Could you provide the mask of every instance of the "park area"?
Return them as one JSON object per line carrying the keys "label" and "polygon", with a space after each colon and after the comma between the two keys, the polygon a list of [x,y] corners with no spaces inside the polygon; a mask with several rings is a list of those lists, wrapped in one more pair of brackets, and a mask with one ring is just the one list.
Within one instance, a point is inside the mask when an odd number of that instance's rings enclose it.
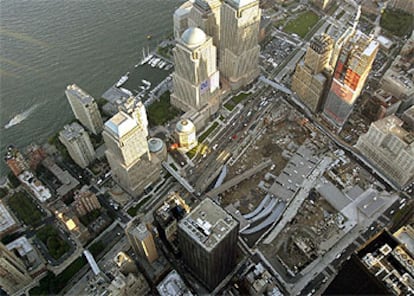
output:
{"label": "park area", "polygon": [[411,34],[414,28],[414,16],[408,13],[401,10],[396,10],[386,9],[382,15],[380,23],[381,27],[393,34],[402,37]]}
{"label": "park area", "polygon": [[304,38],[308,32],[312,29],[319,20],[319,17],[314,12],[310,11],[307,11],[299,15],[294,19],[289,21],[286,25],[283,30],[287,33],[289,33],[296,34],[302,38]]}
{"label": "park area", "polygon": [[44,244],[47,248],[49,253],[54,259],[58,259],[68,251],[70,250],[70,247],[67,242],[64,241],[60,236],[57,230],[51,225],[46,225],[41,228],[41,229],[37,231],[36,235]]}
{"label": "park area", "polygon": [[166,92],[156,101],[148,107],[148,119],[151,126],[162,125],[169,121],[173,119],[180,114],[180,111],[170,104],[170,92]]}
{"label": "park area", "polygon": [[9,206],[18,218],[18,219],[27,225],[35,226],[37,224],[41,221],[44,215],[37,207],[32,199],[24,192],[16,192],[9,198],[7,202]]}

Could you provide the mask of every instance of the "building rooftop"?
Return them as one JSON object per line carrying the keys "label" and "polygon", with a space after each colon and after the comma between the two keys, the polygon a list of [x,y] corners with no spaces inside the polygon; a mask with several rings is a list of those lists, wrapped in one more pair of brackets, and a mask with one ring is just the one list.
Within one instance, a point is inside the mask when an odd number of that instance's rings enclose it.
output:
{"label": "building rooftop", "polygon": [[186,30],[183,33],[181,37],[182,41],[187,45],[191,47],[195,47],[200,45],[204,43],[207,39],[207,35],[203,32],[205,31],[195,27],[191,27]]}
{"label": "building rooftop", "polygon": [[137,123],[128,115],[122,111],[120,111],[105,123],[105,126],[110,133],[112,134],[118,138],[122,137],[130,131],[137,126]]}
{"label": "building rooftop", "polygon": [[394,115],[392,115],[379,120],[372,123],[375,127],[385,133],[393,134],[402,140],[410,144],[410,142],[407,142],[410,133],[402,127],[403,123],[404,123],[401,119]]}
{"label": "building rooftop", "polygon": [[195,128],[194,124],[189,120],[187,119],[181,119],[181,120],[177,122],[176,127],[176,131],[180,133],[185,133],[190,132],[196,129]]}
{"label": "building rooftop", "polygon": [[189,296],[193,295],[183,281],[179,274],[174,270],[172,270],[157,286],[157,290],[160,295],[163,296],[173,296],[178,295],[185,296]]}
{"label": "building rooftop", "polygon": [[33,251],[33,247],[32,246],[24,235],[6,245],[6,248],[11,251],[11,250],[16,249],[21,257],[22,257]]}
{"label": "building rooftop", "polygon": [[150,138],[148,141],[148,145],[150,152],[155,153],[159,151],[163,148],[164,144],[164,143],[161,139],[157,138]]}
{"label": "building rooftop", "polygon": [[414,229],[411,225],[407,225],[402,227],[396,232],[393,234],[397,239],[403,243],[409,252],[411,252],[412,255],[414,255]]}
{"label": "building rooftop", "polygon": [[184,218],[179,223],[179,227],[190,236],[201,246],[208,251],[210,251],[230,232],[235,228],[238,227],[237,221],[229,214],[216,204],[210,199],[206,198]]}
{"label": "building rooftop", "polygon": [[64,126],[64,128],[60,133],[60,135],[70,141],[79,137],[85,131],[83,127],[79,124],[77,122],[73,122],[73,123]]}
{"label": "building rooftop", "polygon": [[51,198],[52,196],[50,190],[46,187],[29,171],[25,171],[19,175],[18,178],[21,182],[25,184],[31,189],[33,193],[39,201],[44,202]]}
{"label": "building rooftop", "polygon": [[93,102],[94,102],[94,98],[87,93],[75,84],[71,84],[73,85],[68,85],[66,89],[66,92],[71,94],[77,98],[81,103],[85,105],[90,104]]}
{"label": "building rooftop", "polygon": [[4,204],[1,201],[0,203],[0,233],[1,233],[16,225],[16,222],[8,211]]}

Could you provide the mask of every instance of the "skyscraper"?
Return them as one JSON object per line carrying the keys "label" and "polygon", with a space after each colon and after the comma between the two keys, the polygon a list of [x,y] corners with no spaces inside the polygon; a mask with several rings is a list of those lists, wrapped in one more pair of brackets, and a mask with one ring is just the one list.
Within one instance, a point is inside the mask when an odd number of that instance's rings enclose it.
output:
{"label": "skyscraper", "polygon": [[82,168],[86,167],[95,159],[96,155],[89,136],[82,126],[77,123],[78,122],[74,122],[69,125],[65,125],[63,130],[59,134],[59,139],[66,148],[70,156],[74,162]]}
{"label": "skyscraper", "polygon": [[259,59],[260,47],[258,44],[258,38],[261,12],[258,0],[225,0],[221,6],[220,33],[220,61],[219,66],[220,72],[223,77],[230,85],[232,89],[237,89],[250,83],[260,74],[259,65]]}
{"label": "skyscraper", "polygon": [[65,93],[70,104],[73,112],[75,116],[84,127],[94,134],[98,134],[102,132],[103,128],[103,122],[97,105],[93,97],[88,94],[83,90],[76,85],[75,84],[67,86]]}
{"label": "skyscraper", "polygon": [[105,127],[103,136],[107,149],[105,153],[112,171],[112,175],[114,179],[121,187],[132,195],[136,196],[141,193],[148,184],[154,182],[159,177],[160,171],[160,161],[155,157],[151,157],[148,147],[147,137],[148,133],[145,122],[147,122],[145,109],[138,109],[131,110],[131,115],[124,112],[120,111],[105,123]]}
{"label": "skyscraper", "polygon": [[379,43],[366,35],[360,31],[356,31],[344,45],[340,51],[335,68],[333,78],[327,98],[324,106],[323,115],[325,119],[339,129],[341,129],[350,115],[355,101],[360,94],[370,71],[379,47]]}
{"label": "skyscraper", "polygon": [[402,187],[409,182],[414,180],[414,133],[407,131],[402,127],[403,121],[394,115],[392,115],[372,123],[367,133],[360,136],[355,147],[371,162],[377,167],[379,171],[393,180],[398,186]]}
{"label": "skyscraper", "polygon": [[333,41],[331,37],[325,34],[321,34],[316,36],[312,39],[305,55],[304,60],[297,64],[296,70],[292,78],[292,90],[297,93],[298,97],[314,112],[318,111],[323,94],[330,77],[329,68],[329,62],[331,57],[333,46]]}
{"label": "skyscraper", "polygon": [[232,270],[235,264],[235,258],[239,225],[237,221],[209,198],[206,198],[184,218],[178,224],[178,234],[179,246],[182,252],[185,263],[206,286],[208,289],[213,290]]}
{"label": "skyscraper", "polygon": [[218,49],[220,46],[220,10],[222,3],[220,0],[195,0],[192,8],[189,14],[188,23],[188,27],[197,27],[204,31],[207,35],[213,37],[213,43]]}
{"label": "skyscraper", "polygon": [[142,257],[147,259],[149,263],[154,262],[158,257],[158,255],[154,240],[151,232],[148,230],[146,225],[140,221],[137,217],[129,222],[125,230],[126,234],[131,245],[135,253],[141,255]]}
{"label": "skyscraper", "polygon": [[0,287],[7,293],[11,295],[16,293],[26,286],[31,283],[32,279],[27,271],[25,266],[21,260],[13,253],[6,248],[1,242],[0,244]]}
{"label": "skyscraper", "polygon": [[217,105],[219,98],[219,73],[216,67],[216,48],[212,42],[212,38],[208,36],[199,28],[189,27],[182,35],[173,51],[175,64],[175,70],[173,74],[173,84],[174,88],[171,97],[171,103],[178,108],[184,111],[199,110],[208,105]]}

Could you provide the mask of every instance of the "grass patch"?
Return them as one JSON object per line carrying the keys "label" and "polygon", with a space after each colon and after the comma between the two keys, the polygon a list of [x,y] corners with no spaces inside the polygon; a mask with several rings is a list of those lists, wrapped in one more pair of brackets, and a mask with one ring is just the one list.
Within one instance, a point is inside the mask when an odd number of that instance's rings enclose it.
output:
{"label": "grass patch", "polygon": [[224,107],[230,111],[232,111],[235,107],[236,106],[232,100],[230,100],[224,104]]}
{"label": "grass patch", "polygon": [[237,104],[241,102],[249,96],[249,94],[245,93],[242,93],[238,94],[239,95],[233,97],[232,100],[235,104]]}
{"label": "grass patch", "polygon": [[44,278],[40,280],[40,286],[34,288],[29,291],[29,295],[55,295],[59,293],[68,283],[76,273],[78,273],[87,262],[86,257],[82,256],[77,259],[65,269],[62,273],[57,276],[50,272]]}
{"label": "grass patch", "polygon": [[131,217],[135,217],[138,211],[150,198],[150,196],[147,197],[143,199],[136,205],[135,206],[128,209],[127,212]]}
{"label": "grass patch", "polygon": [[95,259],[105,248],[105,244],[101,241],[97,241],[88,248],[88,249],[90,252],[94,257]]}
{"label": "grass patch", "polygon": [[166,92],[160,97],[158,101],[156,101],[148,107],[148,119],[151,126],[162,125],[171,120],[180,114],[180,111],[171,105],[170,100],[170,92]]}
{"label": "grass patch", "polygon": [[199,146],[199,144],[197,145],[189,151],[186,153],[189,158],[192,159],[195,155]]}
{"label": "grass patch", "polygon": [[64,254],[70,250],[70,246],[60,237],[58,231],[51,225],[45,225],[47,226],[43,226],[40,230],[36,232],[36,236],[46,245],[49,253],[54,259],[58,259]]}
{"label": "grass patch", "polygon": [[42,220],[43,216],[42,212],[38,209],[30,197],[28,197],[26,193],[22,192],[17,192],[8,200],[8,204],[17,217],[27,225],[35,226],[37,224]]}
{"label": "grass patch", "polygon": [[414,28],[414,16],[401,10],[396,10],[386,9],[381,17],[380,23],[381,27],[393,34],[401,37],[410,34]]}
{"label": "grass patch", "polygon": [[219,123],[215,122],[198,138],[198,142],[200,143],[204,141],[210,134],[218,125],[218,124]]}
{"label": "grass patch", "polygon": [[314,12],[310,11],[306,11],[298,16],[297,18],[290,21],[287,24],[284,28],[285,33],[293,33],[298,35],[302,38],[304,38],[311,28],[318,22],[319,18]]}

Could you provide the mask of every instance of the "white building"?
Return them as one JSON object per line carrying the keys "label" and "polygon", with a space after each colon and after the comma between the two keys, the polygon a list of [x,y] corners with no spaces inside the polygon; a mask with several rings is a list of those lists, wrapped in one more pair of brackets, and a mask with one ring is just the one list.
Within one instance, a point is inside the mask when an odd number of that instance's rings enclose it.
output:
{"label": "white building", "polygon": [[94,98],[87,93],[79,87],[75,84],[67,86],[65,93],[70,104],[73,112],[75,116],[80,122],[84,127],[94,134],[98,134],[102,132],[103,128],[103,122],[97,105]]}
{"label": "white building", "polygon": [[175,64],[175,71],[173,74],[173,92],[171,96],[171,103],[178,108],[184,111],[196,111],[201,109],[208,105],[218,105],[219,87],[219,73],[216,66],[216,47],[213,45],[212,38],[208,36],[199,28],[190,27],[182,35],[173,51]]}
{"label": "white building", "polygon": [[175,131],[177,135],[178,140],[180,149],[185,152],[186,152],[197,146],[198,143],[196,135],[196,129],[193,123],[189,120],[185,119],[181,119],[181,120],[177,122]]}
{"label": "white building", "polygon": [[89,136],[82,126],[75,122],[69,125],[65,125],[63,130],[59,134],[59,139],[66,148],[70,156],[74,162],[82,168],[86,168],[96,157],[95,151],[92,144]]}

